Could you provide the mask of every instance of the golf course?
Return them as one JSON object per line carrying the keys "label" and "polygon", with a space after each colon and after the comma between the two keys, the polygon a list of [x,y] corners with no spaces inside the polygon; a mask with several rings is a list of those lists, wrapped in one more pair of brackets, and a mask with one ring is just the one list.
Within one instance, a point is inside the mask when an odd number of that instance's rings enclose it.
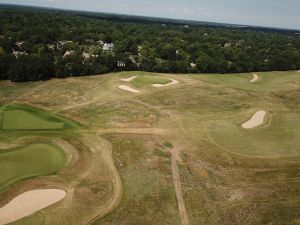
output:
{"label": "golf course", "polygon": [[157,225],[178,225],[223,224],[230,225],[251,224],[300,224],[300,71],[276,72],[262,72],[235,74],[169,74],[132,71],[90,76],[21,83],[0,80],[0,225],[110,225],[114,224]]}

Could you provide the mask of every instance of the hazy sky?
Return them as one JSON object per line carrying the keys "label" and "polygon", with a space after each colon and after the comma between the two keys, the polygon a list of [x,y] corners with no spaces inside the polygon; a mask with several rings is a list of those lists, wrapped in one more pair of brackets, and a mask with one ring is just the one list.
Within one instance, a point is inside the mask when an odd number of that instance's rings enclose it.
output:
{"label": "hazy sky", "polygon": [[0,0],[0,3],[9,3],[31,5],[44,6],[71,9],[96,11],[138,15],[173,18],[199,20],[203,21],[222,22],[251,25],[268,26],[287,28],[293,28],[300,29],[300,0],[104,0],[26,0]]}

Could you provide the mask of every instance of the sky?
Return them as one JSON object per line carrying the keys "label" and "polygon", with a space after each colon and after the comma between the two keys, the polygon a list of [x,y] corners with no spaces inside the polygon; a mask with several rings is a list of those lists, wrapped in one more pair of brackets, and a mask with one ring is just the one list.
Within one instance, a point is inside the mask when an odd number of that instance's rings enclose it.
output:
{"label": "sky", "polygon": [[0,3],[4,3],[28,5],[52,7],[58,8],[115,13],[148,16],[169,18],[197,20],[199,21],[220,22],[237,24],[262,26],[283,28],[300,29],[300,0],[0,0]]}

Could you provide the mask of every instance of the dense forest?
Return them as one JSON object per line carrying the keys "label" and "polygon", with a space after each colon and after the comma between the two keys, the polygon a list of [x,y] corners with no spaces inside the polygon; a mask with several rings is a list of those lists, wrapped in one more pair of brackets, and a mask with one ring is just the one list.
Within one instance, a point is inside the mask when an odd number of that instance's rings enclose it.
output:
{"label": "dense forest", "polygon": [[0,80],[9,79],[16,82],[40,80],[44,80],[54,77],[62,78],[72,76],[99,74],[116,71],[135,70],[172,73],[233,73],[257,71],[290,70],[300,70],[300,35],[292,32],[281,32],[245,29],[237,27],[205,26],[172,22],[167,23],[156,20],[146,22],[142,20],[114,19],[109,19],[89,13],[44,9],[20,7],[10,7],[0,6]]}

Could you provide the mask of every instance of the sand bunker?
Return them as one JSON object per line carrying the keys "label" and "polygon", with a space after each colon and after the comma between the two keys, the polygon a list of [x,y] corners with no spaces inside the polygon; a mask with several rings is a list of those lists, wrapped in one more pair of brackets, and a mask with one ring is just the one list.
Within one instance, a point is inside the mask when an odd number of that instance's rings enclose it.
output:
{"label": "sand bunker", "polygon": [[254,128],[263,124],[264,123],[264,119],[267,113],[266,111],[262,110],[257,112],[252,116],[252,118],[243,124],[242,125],[243,128],[248,129]]}
{"label": "sand bunker", "polygon": [[249,81],[252,83],[254,83],[258,81],[259,80],[259,76],[257,74],[253,74],[253,78]]}
{"label": "sand bunker", "polygon": [[169,79],[173,82],[171,82],[167,84],[155,84],[151,85],[154,87],[163,87],[176,84],[178,83],[178,81],[173,79]]}
{"label": "sand bunker", "polygon": [[30,215],[57,202],[58,202],[65,198],[66,194],[65,190],[53,189],[41,189],[37,190],[34,190],[26,192],[18,196],[12,200],[7,204],[4,207],[0,208],[0,225],[4,225],[13,222]]}
{"label": "sand bunker", "polygon": [[128,86],[124,85],[119,85],[118,87],[123,90],[124,90],[134,93],[140,93],[140,91],[132,88]]}
{"label": "sand bunker", "polygon": [[132,77],[124,79],[121,79],[121,81],[128,82],[130,82],[136,78],[138,77],[136,76],[132,76]]}

